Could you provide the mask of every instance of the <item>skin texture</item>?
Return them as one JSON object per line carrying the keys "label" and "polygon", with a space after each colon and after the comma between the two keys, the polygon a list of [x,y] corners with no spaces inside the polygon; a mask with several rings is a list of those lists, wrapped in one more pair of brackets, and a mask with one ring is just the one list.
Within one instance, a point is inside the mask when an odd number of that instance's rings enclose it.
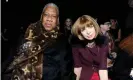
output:
{"label": "skin texture", "polygon": [[91,40],[95,38],[96,32],[94,27],[86,27],[85,29],[81,31],[81,33],[84,38],[88,40]]}
{"label": "skin texture", "polygon": [[47,31],[51,31],[52,30],[56,27],[57,23],[58,16],[57,15],[57,11],[55,7],[48,6],[45,11],[43,15],[42,23],[44,27]]}

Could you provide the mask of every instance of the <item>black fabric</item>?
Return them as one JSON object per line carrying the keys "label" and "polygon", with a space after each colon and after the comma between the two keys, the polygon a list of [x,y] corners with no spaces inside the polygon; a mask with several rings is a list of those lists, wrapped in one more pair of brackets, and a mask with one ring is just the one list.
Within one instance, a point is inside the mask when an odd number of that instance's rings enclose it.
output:
{"label": "black fabric", "polygon": [[113,78],[112,80],[132,80],[129,75],[131,70],[132,67],[133,69],[133,56],[129,56],[128,53],[124,52],[123,50],[119,49],[118,52],[119,53],[115,61],[113,68],[113,76],[112,74]]}
{"label": "black fabric", "polygon": [[118,32],[120,28],[119,26],[116,26],[116,29],[110,29],[109,31],[112,36],[114,40],[118,38]]}
{"label": "black fabric", "polygon": [[43,67],[43,80],[72,80],[73,74],[73,65],[72,67],[73,63],[72,56],[70,45],[68,45],[68,42],[66,38],[61,35],[53,45],[49,47],[44,50],[44,55],[43,55],[44,57],[43,64],[44,62]]}
{"label": "black fabric", "polygon": [[72,47],[86,47],[86,46],[88,42],[92,42],[95,41],[96,45],[101,46],[107,45],[107,40],[108,38],[107,37],[102,35],[98,35],[97,38],[96,38],[92,40],[79,40],[76,36],[72,35],[71,41]]}

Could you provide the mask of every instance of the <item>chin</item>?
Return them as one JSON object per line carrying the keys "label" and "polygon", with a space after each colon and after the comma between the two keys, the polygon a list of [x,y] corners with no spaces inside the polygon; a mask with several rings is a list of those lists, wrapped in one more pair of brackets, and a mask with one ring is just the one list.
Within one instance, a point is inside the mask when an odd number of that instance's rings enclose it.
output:
{"label": "chin", "polygon": [[87,38],[87,40],[93,40],[95,38]]}
{"label": "chin", "polygon": [[51,31],[53,29],[49,28],[45,28],[46,31]]}

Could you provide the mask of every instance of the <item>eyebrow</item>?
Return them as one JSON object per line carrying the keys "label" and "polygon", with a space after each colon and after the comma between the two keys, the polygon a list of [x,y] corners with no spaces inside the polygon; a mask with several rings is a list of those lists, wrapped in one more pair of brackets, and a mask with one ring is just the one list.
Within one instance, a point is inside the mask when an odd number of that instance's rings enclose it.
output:
{"label": "eyebrow", "polygon": [[66,22],[70,22],[72,21],[68,21]]}
{"label": "eyebrow", "polygon": [[[43,14],[49,14],[48,12],[44,12]],[[52,15],[58,15],[56,13],[54,14],[50,14]]]}

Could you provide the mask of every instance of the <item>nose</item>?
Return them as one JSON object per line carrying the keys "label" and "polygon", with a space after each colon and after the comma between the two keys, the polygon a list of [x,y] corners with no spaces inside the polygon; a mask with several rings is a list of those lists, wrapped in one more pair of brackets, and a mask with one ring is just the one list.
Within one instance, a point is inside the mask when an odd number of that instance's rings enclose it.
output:
{"label": "nose", "polygon": [[52,18],[53,17],[49,16],[47,17],[47,21],[48,21],[52,22]]}
{"label": "nose", "polygon": [[90,29],[86,28],[85,27],[87,35],[89,35],[91,33]]}
{"label": "nose", "polygon": [[91,34],[89,33],[91,32],[87,32],[87,35]]}

